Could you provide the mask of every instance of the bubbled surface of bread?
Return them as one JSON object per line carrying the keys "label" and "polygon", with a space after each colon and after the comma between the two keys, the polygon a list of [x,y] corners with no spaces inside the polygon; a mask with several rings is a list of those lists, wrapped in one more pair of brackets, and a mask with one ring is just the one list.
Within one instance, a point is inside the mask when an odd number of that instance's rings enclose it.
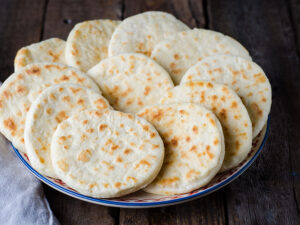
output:
{"label": "bubbled surface of bread", "polygon": [[22,68],[13,74],[4,82],[0,88],[0,130],[13,144],[18,150],[25,152],[24,137],[24,131],[26,115],[29,110],[32,103],[44,89],[52,85],[62,83],[76,83],[92,89],[98,92],[100,92],[96,84],[88,76],[74,68],[69,67],[61,64],[51,63],[35,63]]}
{"label": "bubbled surface of bread", "polygon": [[180,104],[158,105],[144,108],[137,114],[153,124],[160,134],[164,141],[165,145],[165,159],[162,169],[156,179],[150,185],[145,188],[145,191],[156,194],[162,194],[166,195],[173,194],[177,194],[192,191],[206,184],[214,177],[221,167],[224,157],[224,140],[221,126],[218,120],[212,112],[197,104],[188,103],[184,104]]}
{"label": "bubbled surface of bread", "polygon": [[238,165],[247,155],[251,149],[252,143],[252,125],[247,110],[238,96],[232,89],[225,85],[207,81],[191,81],[177,86],[171,90],[161,99],[160,103],[164,104],[173,103],[191,102],[200,104],[213,111],[218,118],[222,126],[225,139],[225,156],[221,171],[224,171],[232,168]]}
{"label": "bubbled surface of bread", "polygon": [[116,29],[112,36],[109,46],[109,56],[117,55],[122,53],[135,52],[144,54],[150,56],[153,49],[155,45],[164,39],[177,32],[189,29],[185,24],[178,20],[172,15],[164,12],[154,11],[149,11],[136,15],[126,18]]}
{"label": "bubbled surface of bread", "polygon": [[164,40],[156,45],[152,53],[151,57],[161,65],[168,71],[172,78],[175,84],[179,84],[182,77],[187,70],[198,61],[199,61],[205,57],[218,54],[228,54],[240,56],[245,58],[251,60],[248,51],[238,42],[232,38],[224,35],[218,32],[202,29],[195,29],[177,33]]}
{"label": "bubbled surface of bread", "polygon": [[162,165],[164,154],[164,145],[159,135],[152,125],[145,120],[131,114],[110,110],[99,111],[93,110],[86,110],[74,115],[60,124],[54,134],[51,146],[51,155],[54,169],[58,176],[67,183],[67,185],[84,194],[95,197],[104,197],[104,198],[121,196],[135,191],[148,185],[157,175]]}
{"label": "bubbled surface of bread", "polygon": [[183,83],[194,80],[209,80],[225,84],[232,88],[240,97],[247,109],[253,126],[253,139],[261,131],[267,120],[270,111],[272,98],[271,97],[271,87],[269,81],[264,72],[256,63],[243,58],[229,55],[218,55],[205,58],[190,68],[182,78],[181,83]]}
{"label": "bubbled surface of bread", "polygon": [[66,60],[69,65],[79,69],[85,72],[99,62],[104,59],[108,56],[108,46],[113,32],[120,22],[116,20],[89,20],[91,21],[86,21],[76,24],[74,28],[71,31],[67,39],[66,48]]}
{"label": "bubbled surface of bread", "polygon": [[174,86],[168,73],[159,65],[151,59],[141,54],[133,53],[127,53],[125,54],[121,54],[117,56],[110,57],[102,61],[87,72],[97,83],[101,89],[103,94],[109,101],[114,108],[126,112],[135,113],[143,107],[157,103],[161,97],[163,95]]}
{"label": "bubbled surface of bread", "polygon": [[109,104],[106,99],[102,97],[100,93],[93,91],[82,86],[68,83],[64,83],[62,84],[54,85],[44,90],[32,104],[26,118],[24,137],[26,149],[31,165],[41,174],[57,178],[52,166],[50,153],[51,147],[51,142],[53,134],[60,123],[75,113],[91,108],[102,110],[110,108]]}
{"label": "bubbled surface of bread", "polygon": [[64,40],[57,38],[51,38],[46,40],[36,43],[30,45],[22,48],[17,52],[14,62],[14,65],[15,71],[29,64],[43,62],[49,62],[66,64],[65,55],[65,51],[66,43]]}

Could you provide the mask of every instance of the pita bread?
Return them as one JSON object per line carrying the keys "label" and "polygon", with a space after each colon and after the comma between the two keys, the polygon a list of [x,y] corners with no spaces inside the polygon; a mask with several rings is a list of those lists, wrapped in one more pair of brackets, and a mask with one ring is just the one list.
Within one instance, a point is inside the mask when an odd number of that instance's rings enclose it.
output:
{"label": "pita bread", "polygon": [[74,115],[60,124],[54,134],[51,145],[51,156],[54,169],[57,174],[67,185],[81,193],[89,196],[107,198],[121,196],[133,192],[142,188],[149,184],[157,175],[162,165],[164,154],[164,145],[159,135],[152,125],[143,119],[130,114],[111,110],[98,111],[92,110],[87,110]]}
{"label": "pita bread", "polygon": [[17,52],[14,62],[14,65],[15,71],[29,64],[43,62],[49,62],[66,64],[64,51],[65,51],[66,42],[64,40],[57,38],[51,38],[46,40],[36,43],[30,45],[22,48]]}
{"label": "pita bread", "polygon": [[111,36],[113,32],[120,22],[115,20],[91,20],[89,21],[85,21],[81,23],[76,24],[69,34],[66,45],[66,59],[68,64],[85,72],[105,58],[107,58],[108,52],[108,46]]}
{"label": "pita bread", "polygon": [[185,83],[170,90],[161,100],[162,105],[163,104],[189,102],[201,104],[216,114],[222,126],[225,139],[225,156],[221,171],[228,170],[238,165],[247,155],[251,149],[252,143],[252,125],[247,110],[238,96],[234,91],[225,85],[215,83],[206,81],[194,81]]}
{"label": "pita bread", "polygon": [[187,70],[198,61],[204,58],[212,55],[221,54],[229,54],[243,57],[247,59],[251,60],[248,51],[238,42],[232,38],[224,35],[218,32],[202,29],[194,29],[192,30],[184,31],[173,35],[167,39],[157,44],[154,49],[152,53],[151,57],[166,69],[172,77],[174,84],[179,84],[182,77]]}
{"label": "pita bread", "polygon": [[240,57],[225,55],[218,55],[203,59],[188,70],[180,82],[183,83],[193,80],[207,80],[225,84],[232,88],[240,97],[247,109],[253,126],[253,137],[257,136],[262,129],[266,122],[271,108],[271,87],[269,81],[264,72],[257,64],[253,62]]}
{"label": "pita bread", "polygon": [[25,152],[24,137],[24,133],[25,119],[32,103],[44,89],[54,84],[65,83],[76,83],[99,92],[100,92],[96,84],[88,76],[74,68],[69,67],[65,65],[52,63],[34,63],[36,64],[31,64],[19,70],[11,75],[3,84],[0,88],[0,132],[9,139],[18,150]]}
{"label": "pita bread", "polygon": [[100,93],[89,89],[82,86],[68,83],[64,83],[62,84],[54,85],[44,90],[32,104],[26,118],[24,135],[26,150],[32,166],[40,173],[44,175],[57,178],[51,163],[50,150],[52,137],[58,125],[73,114],[90,108],[101,110],[109,108],[109,103],[102,97]]}
{"label": "pita bread", "polygon": [[225,149],[222,128],[218,120],[212,112],[197,104],[186,103],[182,104],[159,105],[147,107],[141,110],[137,115],[144,118],[153,124],[160,134],[164,141],[165,145],[165,157],[163,166],[159,174],[153,182],[143,190],[151,193],[168,195],[173,194],[179,194],[195,190],[207,184],[218,172],[221,167],[224,157],[224,153]]}
{"label": "pita bread", "polygon": [[87,72],[99,85],[104,95],[109,101],[114,108],[121,111],[135,113],[145,106],[155,104],[167,91],[173,87],[172,81],[168,74],[164,69],[151,59],[141,54],[133,53],[127,53],[105,59]]}
{"label": "pita bread", "polygon": [[113,34],[109,46],[109,56],[117,55],[122,53],[126,53],[135,52],[144,54],[150,56],[153,49],[156,44],[173,34],[181,31],[189,29],[185,24],[178,20],[172,15],[164,12],[154,11],[149,11],[126,18],[116,29]]}

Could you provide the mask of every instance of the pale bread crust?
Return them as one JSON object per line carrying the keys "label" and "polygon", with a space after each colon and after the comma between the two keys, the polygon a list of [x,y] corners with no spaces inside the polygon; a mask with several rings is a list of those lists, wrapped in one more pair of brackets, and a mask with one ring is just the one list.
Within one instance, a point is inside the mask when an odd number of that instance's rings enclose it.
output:
{"label": "pale bread crust", "polygon": [[108,45],[115,28],[119,25],[120,21],[114,20],[102,20],[94,20],[86,21],[76,24],[69,34],[66,43],[66,51],[65,49],[66,60],[68,64],[85,72],[104,59],[108,57]]}
{"label": "pale bread crust", "polygon": [[31,64],[21,69],[14,73],[4,82],[0,88],[0,132],[9,139],[18,150],[26,152],[24,142],[24,133],[25,119],[32,103],[44,89],[52,85],[60,83],[77,83],[100,93],[100,91],[96,84],[88,76],[74,68],[69,67],[65,65],[53,63],[38,63],[34,64]]}
{"label": "pale bread crust", "polygon": [[159,105],[143,108],[137,115],[142,117],[151,122],[158,131],[163,139],[165,144],[165,157],[163,166],[159,174],[153,182],[143,190],[147,192],[166,195],[183,193],[192,191],[206,185],[218,172],[223,162],[225,149],[222,128],[218,120],[212,112],[197,104],[189,103],[179,104]]}
{"label": "pale bread crust", "polygon": [[26,118],[24,136],[26,151],[32,166],[41,174],[52,177],[57,178],[52,166],[50,153],[52,136],[59,124],[64,120],[68,118],[75,113],[88,109],[95,109],[102,110],[110,108],[109,104],[105,98],[99,93],[79,85],[68,83],[64,83],[62,84],[54,85],[44,90],[32,104]]}
{"label": "pale bread crust", "polygon": [[123,53],[135,52],[144,54],[150,56],[153,49],[156,44],[173,34],[181,31],[189,29],[185,24],[178,20],[172,15],[168,13],[156,11],[149,11],[129,17],[122,21],[120,25],[116,29],[113,34],[109,46],[109,56],[117,55]]}
{"label": "pale bread crust", "polygon": [[174,84],[179,84],[182,77],[187,70],[198,61],[204,58],[212,55],[221,54],[229,54],[243,57],[247,59],[251,60],[248,51],[238,42],[232,38],[221,33],[215,31],[202,29],[195,29],[177,33],[164,40],[156,45],[152,53],[151,57],[166,69],[169,73],[173,80]]}
{"label": "pale bread crust", "polygon": [[232,88],[240,97],[247,109],[253,126],[253,138],[258,135],[267,121],[271,106],[272,99],[271,86],[263,70],[255,63],[240,57],[228,55],[217,55],[215,56],[207,57],[197,63],[186,72],[181,81],[183,83],[194,80],[207,80],[225,84]]}
{"label": "pale bread crust", "polygon": [[59,63],[66,64],[65,55],[65,49],[66,43],[64,40],[57,38],[51,38],[46,40],[26,46],[20,49],[17,53],[14,60],[14,65],[15,71],[29,64],[36,63],[44,62],[53,63]]}
{"label": "pale bread crust", "polygon": [[157,103],[161,97],[163,95],[174,86],[170,77],[166,71],[159,65],[156,62],[142,54],[132,53],[127,53],[116,56],[110,57],[102,61],[87,72],[98,84],[101,89],[103,94],[115,109],[126,112],[135,113],[142,108],[148,105],[152,105]]}
{"label": "pale bread crust", "polygon": [[110,110],[99,111],[91,110],[87,110],[74,115],[60,124],[54,134],[51,146],[51,156],[54,169],[57,174],[67,185],[81,193],[89,196],[105,198],[116,197],[122,196],[138,190],[144,187],[154,180],[160,169],[163,161],[164,153],[164,145],[159,135],[153,126],[145,120],[131,114]]}
{"label": "pale bread crust", "polygon": [[160,101],[161,104],[191,102],[200,104],[214,112],[221,124],[223,129],[225,140],[225,156],[221,171],[228,170],[238,165],[247,155],[251,149],[252,143],[252,125],[247,110],[238,96],[234,91],[225,85],[214,83],[216,82],[200,81],[191,81],[177,86],[168,92]]}

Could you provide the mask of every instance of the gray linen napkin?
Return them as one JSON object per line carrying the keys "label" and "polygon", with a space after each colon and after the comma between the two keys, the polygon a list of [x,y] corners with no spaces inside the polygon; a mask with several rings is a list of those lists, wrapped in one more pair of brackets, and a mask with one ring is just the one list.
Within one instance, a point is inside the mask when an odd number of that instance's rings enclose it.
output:
{"label": "gray linen napkin", "polygon": [[31,174],[17,157],[6,138],[0,134],[0,225],[59,225],[58,221],[51,210],[43,191],[40,181]]}

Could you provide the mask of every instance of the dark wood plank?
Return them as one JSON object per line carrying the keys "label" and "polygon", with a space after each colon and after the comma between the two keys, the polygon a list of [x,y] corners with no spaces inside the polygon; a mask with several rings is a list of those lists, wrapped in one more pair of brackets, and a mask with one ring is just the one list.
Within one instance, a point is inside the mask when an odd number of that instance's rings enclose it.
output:
{"label": "dark wood plank", "polygon": [[104,224],[102,225],[116,224],[115,216],[118,216],[113,208],[106,207],[89,203],[67,196],[66,195],[56,191],[51,188],[44,185],[44,190],[50,205],[56,216],[62,225],[82,225],[87,224],[92,225],[96,225]]}
{"label": "dark wood plank", "polygon": [[175,0],[163,1],[165,0],[139,0],[135,1],[129,0],[124,0],[123,11],[123,17],[126,18],[133,15],[143,12],[148,11],[163,11],[168,12],[172,14],[185,23],[191,27],[205,27],[205,18],[202,9],[202,0],[192,0],[194,1],[185,0],[181,1]]}
{"label": "dark wood plank", "polygon": [[45,1],[41,0],[42,1],[28,0],[30,1],[8,0],[1,1],[0,14],[0,41],[1,45],[0,52],[0,59],[1,63],[0,67],[1,81],[3,82],[13,71],[14,58],[16,53],[18,49],[24,46],[40,40],[40,36],[42,28],[43,14]]}
{"label": "dark wood plank", "polygon": [[[67,38],[69,32],[76,23],[87,20],[104,18],[109,19],[117,19],[121,18],[121,11],[122,5],[120,0],[113,0],[109,1],[103,0],[98,1],[90,0],[83,1],[65,0],[64,1],[58,0],[48,0],[47,9],[45,17],[45,22],[43,34],[43,40],[52,37],[59,37],[65,39]],[[119,209],[100,206],[74,199],[60,193],[51,188],[45,187],[46,191],[46,195],[49,200],[52,209],[62,224],[87,224],[91,225],[96,224],[118,224]]]}
{"label": "dark wood plank", "polygon": [[[126,225],[129,224],[225,224],[225,212],[223,200],[223,192],[218,192],[214,194],[195,201],[176,206],[151,209],[145,209],[141,210],[135,209],[120,209],[120,224]],[[135,1],[125,0],[123,7],[123,12],[124,18],[141,12],[153,10],[158,11],[163,11],[171,13],[191,27],[205,27],[206,23],[202,5],[202,1],[193,0],[189,1],[188,0],[180,1],[173,0],[167,1],[159,0],[155,1],[151,0],[141,1],[143,0]]]}
{"label": "dark wood plank", "polygon": [[273,100],[270,133],[266,146],[261,155],[251,168],[242,176],[228,187],[226,194],[227,198],[228,220],[229,224],[300,224],[298,203],[299,199],[299,180],[300,170],[299,161],[300,155],[299,151],[300,147],[299,133],[300,122],[299,118],[300,108],[298,103],[300,96],[300,74],[299,59],[297,55],[295,41],[287,6],[285,1],[233,1],[211,0],[208,3],[210,27],[232,36],[241,41],[249,50],[255,62],[262,66],[270,80],[273,88]]}
{"label": "dark wood plank", "polygon": [[141,210],[137,209],[131,209],[121,210],[120,219],[120,224],[124,225],[135,224],[157,224],[184,225],[191,224],[195,225],[202,224],[211,224],[209,225],[225,224],[225,211],[223,207],[223,191],[219,191],[206,197],[186,203],[178,205],[167,207],[148,209]]}
{"label": "dark wood plank", "polygon": [[66,39],[70,31],[76,23],[88,20],[104,18],[105,19],[121,19],[122,10],[122,4],[121,0],[109,0],[111,1],[103,0],[96,1],[94,0],[77,1],[71,0],[50,0],[47,7],[46,20],[44,31],[44,39],[52,37],[58,37]]}
{"label": "dark wood plank", "polygon": [[289,0],[289,9],[291,16],[292,20],[292,24],[295,31],[296,44],[297,44],[298,55],[300,55],[300,0]]}

